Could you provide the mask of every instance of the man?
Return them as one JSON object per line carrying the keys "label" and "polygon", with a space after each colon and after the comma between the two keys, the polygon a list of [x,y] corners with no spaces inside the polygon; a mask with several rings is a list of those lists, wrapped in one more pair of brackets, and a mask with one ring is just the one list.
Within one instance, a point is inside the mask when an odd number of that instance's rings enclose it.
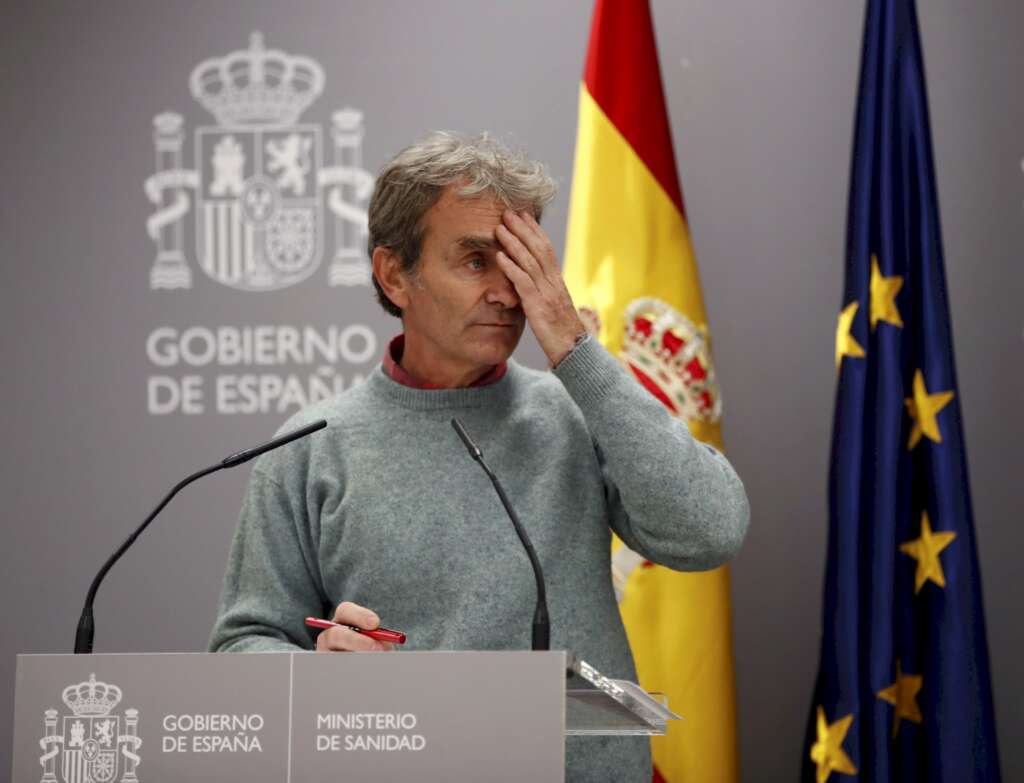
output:
{"label": "man", "polygon": [[[212,650],[387,650],[391,647],[342,627],[315,634],[302,625],[304,616],[325,614],[340,623],[372,630],[382,622],[408,633],[407,649],[529,649],[535,593],[532,571],[498,499],[449,424],[457,416],[485,452],[529,532],[546,574],[553,649],[571,649],[608,676],[635,680],[635,671],[610,580],[611,531],[648,559],[683,571],[714,568],[735,555],[745,534],[749,512],[743,485],[722,455],[698,442],[585,331],[563,281],[555,252],[538,221],[555,188],[543,167],[485,137],[469,141],[440,132],[398,154],[380,173],[369,209],[369,246],[378,301],[401,320],[404,333],[390,344],[382,366],[363,384],[295,416],[284,429],[326,417],[327,430],[263,457],[254,467],[229,561],[219,615],[211,640]],[[567,745],[567,780],[650,781],[651,767],[646,739],[571,738]],[[553,371],[531,371],[509,360],[528,321]]]}

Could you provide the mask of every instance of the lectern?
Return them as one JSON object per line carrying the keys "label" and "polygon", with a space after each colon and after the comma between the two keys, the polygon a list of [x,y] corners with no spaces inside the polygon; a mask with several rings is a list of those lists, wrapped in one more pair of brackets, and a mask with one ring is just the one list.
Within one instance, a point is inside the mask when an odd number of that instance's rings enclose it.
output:
{"label": "lectern", "polygon": [[608,678],[582,660],[564,652],[493,652],[322,653],[29,655],[18,656],[12,780],[21,783],[166,783],[184,781],[244,780],[250,783],[301,783],[330,780],[503,781],[558,781],[564,778],[564,735],[664,734],[667,721],[678,718],[665,704],[633,683]]}

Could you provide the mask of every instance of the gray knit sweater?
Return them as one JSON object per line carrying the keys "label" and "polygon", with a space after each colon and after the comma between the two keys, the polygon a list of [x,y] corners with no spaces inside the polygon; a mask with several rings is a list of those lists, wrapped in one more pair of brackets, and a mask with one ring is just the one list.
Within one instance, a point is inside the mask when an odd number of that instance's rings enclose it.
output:
{"label": "gray knit sweater", "polygon": [[[536,588],[528,560],[487,477],[471,459],[449,422],[453,415],[461,420],[501,481],[538,554],[546,576],[553,648],[572,650],[610,677],[635,679],[635,671],[610,580],[610,532],[650,560],[680,570],[707,570],[727,561],[738,551],[748,525],[749,509],[742,483],[723,456],[700,443],[627,373],[595,339],[582,342],[553,372],[537,372],[511,362],[504,378],[489,386],[444,390],[418,390],[395,383],[378,367],[366,382],[294,416],[281,431],[326,417],[327,429],[263,456],[254,467],[230,554],[219,611],[209,647],[218,652],[312,649],[316,633],[302,624],[306,615],[329,616],[344,599],[373,609],[385,625],[408,633],[407,650],[529,649]],[[567,741],[567,781],[650,781],[650,760],[647,740],[579,737]]]}

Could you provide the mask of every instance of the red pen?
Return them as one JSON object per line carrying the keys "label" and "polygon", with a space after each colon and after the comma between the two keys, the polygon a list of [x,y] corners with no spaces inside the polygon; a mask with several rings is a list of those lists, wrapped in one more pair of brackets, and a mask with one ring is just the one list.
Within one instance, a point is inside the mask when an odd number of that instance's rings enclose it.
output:
{"label": "red pen", "polygon": [[305,617],[305,625],[320,629],[328,629],[334,627],[344,627],[378,641],[384,642],[388,642],[400,645],[405,643],[406,639],[406,635],[401,632],[381,627],[371,630],[363,629],[356,627],[313,617]]}

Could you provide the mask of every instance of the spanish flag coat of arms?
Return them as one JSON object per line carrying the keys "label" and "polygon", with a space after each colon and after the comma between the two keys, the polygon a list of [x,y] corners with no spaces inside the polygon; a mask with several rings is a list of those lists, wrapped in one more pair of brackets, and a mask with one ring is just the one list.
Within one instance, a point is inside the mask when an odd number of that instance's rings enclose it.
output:
{"label": "spanish flag coat of arms", "polygon": [[[660,76],[650,11],[647,0],[596,0],[580,98],[576,151],[565,259],[566,281],[588,327],[673,414],[686,421],[696,437],[721,449],[719,421],[721,406],[695,259],[691,248]],[[672,709],[685,717],[653,742],[655,781],[736,781],[738,773],[728,567],[705,573],[680,573],[649,563],[616,540],[613,555],[613,577],[642,687],[668,694]]]}

